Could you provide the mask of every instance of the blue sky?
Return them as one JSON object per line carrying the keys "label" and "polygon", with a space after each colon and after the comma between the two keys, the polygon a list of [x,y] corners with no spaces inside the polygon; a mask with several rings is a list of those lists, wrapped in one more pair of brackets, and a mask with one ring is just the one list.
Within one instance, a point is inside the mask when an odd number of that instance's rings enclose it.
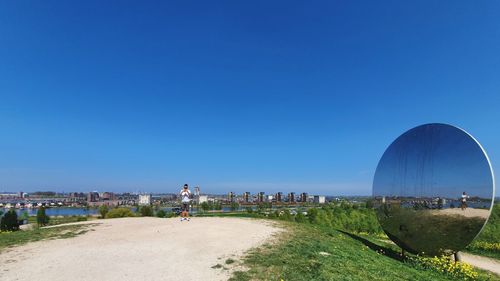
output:
{"label": "blue sky", "polygon": [[378,161],[389,144],[403,132],[417,125],[431,122],[450,123],[466,129],[482,143],[496,168],[500,163],[500,110],[500,22],[498,1],[420,1],[412,3],[399,1],[318,1],[314,3],[283,1],[183,1],[176,3],[164,1],[70,1],[2,1],[0,7],[0,190],[124,191],[174,192],[183,184],[199,185],[204,192],[289,191],[343,195],[370,194],[373,177]]}

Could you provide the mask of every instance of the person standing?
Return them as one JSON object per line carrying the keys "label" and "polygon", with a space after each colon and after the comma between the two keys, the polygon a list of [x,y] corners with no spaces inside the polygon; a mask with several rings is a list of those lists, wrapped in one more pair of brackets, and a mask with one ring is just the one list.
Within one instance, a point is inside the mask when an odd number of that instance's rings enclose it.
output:
{"label": "person standing", "polygon": [[466,193],[465,191],[464,191],[461,197],[461,208],[463,211],[466,210],[467,206],[467,200],[469,197]]}
{"label": "person standing", "polygon": [[183,188],[180,192],[181,201],[182,207],[181,217],[180,221],[186,220],[190,221],[189,214],[189,205],[190,201],[191,193],[188,187],[188,184],[184,184]]}

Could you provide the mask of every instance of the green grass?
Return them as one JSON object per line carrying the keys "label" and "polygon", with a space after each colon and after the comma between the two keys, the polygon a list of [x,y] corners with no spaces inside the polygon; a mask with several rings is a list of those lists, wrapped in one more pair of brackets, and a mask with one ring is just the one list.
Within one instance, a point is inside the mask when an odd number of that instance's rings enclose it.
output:
{"label": "green grass", "polygon": [[[268,244],[252,251],[244,258],[243,263],[250,270],[246,271],[236,271],[230,280],[234,281],[251,280],[398,280],[457,280],[455,278],[443,273],[430,269],[423,269],[403,260],[399,253],[388,247],[374,238],[370,240],[363,237],[336,230],[328,227],[306,224],[284,223],[288,231],[282,234],[277,244]],[[479,280],[500,280],[498,276],[481,271]]]}
{"label": "green grass", "polygon": [[488,222],[477,238],[467,247],[466,251],[475,254],[477,254],[493,258],[500,260],[500,251],[497,246],[497,249],[493,249],[490,247],[483,247],[489,245],[500,244],[500,204],[498,203],[494,205],[494,206]]}
{"label": "green grass", "polygon": [[89,227],[93,225],[87,224],[85,225],[72,225],[49,228],[36,228],[32,230],[25,231],[5,232],[0,232],[0,252],[1,252],[10,247],[16,246],[24,244],[31,242],[49,239],[60,239],[71,238],[84,233],[90,230]]}
{"label": "green grass", "polygon": [[236,217],[255,218],[263,218],[264,216],[257,213],[237,212],[227,212],[215,213],[211,213],[205,212],[207,213],[200,213],[194,214],[191,216],[196,217]]}

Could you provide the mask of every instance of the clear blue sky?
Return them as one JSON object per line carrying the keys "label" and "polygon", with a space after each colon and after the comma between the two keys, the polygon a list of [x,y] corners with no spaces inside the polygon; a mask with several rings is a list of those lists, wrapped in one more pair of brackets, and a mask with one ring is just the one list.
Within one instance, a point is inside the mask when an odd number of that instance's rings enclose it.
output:
{"label": "clear blue sky", "polygon": [[176,192],[182,184],[200,185],[204,192],[304,191],[314,194],[371,195],[372,180],[378,161],[389,144],[403,132],[417,125],[431,122],[450,123],[466,129],[483,144],[496,168],[500,166],[500,1],[318,1],[314,3],[286,1],[107,1],[1,1],[0,9],[0,190],[125,191]]}

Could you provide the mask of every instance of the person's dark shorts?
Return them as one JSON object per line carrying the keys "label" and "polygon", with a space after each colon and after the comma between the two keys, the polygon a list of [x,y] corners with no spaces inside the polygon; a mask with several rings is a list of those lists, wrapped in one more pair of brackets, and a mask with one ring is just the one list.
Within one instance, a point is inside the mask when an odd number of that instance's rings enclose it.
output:
{"label": "person's dark shorts", "polygon": [[189,211],[189,203],[182,203],[182,211],[187,211],[185,212]]}

